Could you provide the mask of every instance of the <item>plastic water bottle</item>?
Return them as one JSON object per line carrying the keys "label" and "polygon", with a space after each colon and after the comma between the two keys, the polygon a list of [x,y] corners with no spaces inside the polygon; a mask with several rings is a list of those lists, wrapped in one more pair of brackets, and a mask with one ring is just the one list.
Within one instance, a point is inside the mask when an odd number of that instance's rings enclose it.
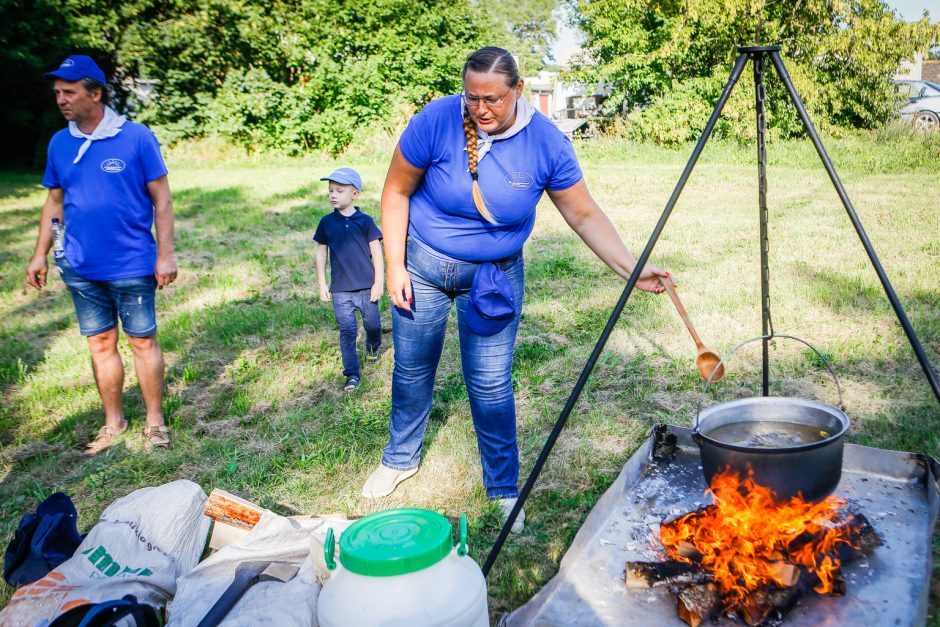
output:
{"label": "plastic water bottle", "polygon": [[59,218],[52,218],[52,224],[53,246],[52,244],[53,254],[55,259],[60,259],[64,257],[64,246],[65,226]]}

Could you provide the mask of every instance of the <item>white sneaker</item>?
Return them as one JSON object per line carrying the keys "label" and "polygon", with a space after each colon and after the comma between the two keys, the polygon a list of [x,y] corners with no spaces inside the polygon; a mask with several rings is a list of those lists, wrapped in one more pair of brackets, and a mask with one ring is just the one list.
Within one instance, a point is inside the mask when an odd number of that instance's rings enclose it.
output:
{"label": "white sneaker", "polygon": [[[501,511],[501,519],[504,523],[509,516],[518,499],[516,498],[502,498],[497,501]],[[525,510],[521,508],[510,529],[511,533],[519,533],[523,531],[525,527]]]}
{"label": "white sneaker", "polygon": [[386,497],[393,492],[399,483],[415,475],[418,471],[418,467],[405,470],[398,470],[390,468],[380,464],[370,475],[363,486],[362,495],[368,498],[374,499]]}

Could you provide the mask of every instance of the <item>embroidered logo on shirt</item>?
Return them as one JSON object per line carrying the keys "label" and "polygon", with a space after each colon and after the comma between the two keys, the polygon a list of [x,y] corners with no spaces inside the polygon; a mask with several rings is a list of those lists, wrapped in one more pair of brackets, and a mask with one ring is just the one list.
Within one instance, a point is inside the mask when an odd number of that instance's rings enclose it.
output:
{"label": "embroidered logo on shirt", "polygon": [[114,158],[103,160],[100,166],[103,171],[109,173],[117,173],[122,171],[126,167],[124,162],[120,159]]}
{"label": "embroidered logo on shirt", "polygon": [[530,174],[525,172],[517,171],[515,172],[508,172],[504,178],[505,183],[512,189],[521,190],[527,189],[534,184],[534,177]]}

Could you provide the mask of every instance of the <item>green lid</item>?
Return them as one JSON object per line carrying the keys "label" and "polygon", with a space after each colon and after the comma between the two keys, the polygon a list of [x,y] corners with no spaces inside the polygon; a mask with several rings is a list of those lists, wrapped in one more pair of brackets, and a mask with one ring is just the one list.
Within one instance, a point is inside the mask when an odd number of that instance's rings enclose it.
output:
{"label": "green lid", "polygon": [[448,520],[439,513],[417,508],[400,508],[380,512],[367,516],[355,522],[343,532],[340,538],[340,563],[349,571],[357,574],[371,576],[392,576],[416,572],[437,563],[450,553],[454,545],[451,526]]}

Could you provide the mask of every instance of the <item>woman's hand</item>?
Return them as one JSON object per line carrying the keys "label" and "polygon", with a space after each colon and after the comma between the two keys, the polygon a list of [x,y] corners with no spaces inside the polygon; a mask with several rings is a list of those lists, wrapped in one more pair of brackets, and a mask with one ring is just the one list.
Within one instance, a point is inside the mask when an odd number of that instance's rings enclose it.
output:
{"label": "woman's hand", "polygon": [[393,305],[405,311],[412,311],[409,303],[413,302],[412,288],[410,278],[404,265],[398,264],[393,265],[389,264],[387,267],[387,287],[390,299]]}
{"label": "woman's hand", "polygon": [[647,263],[643,269],[635,284],[638,289],[656,294],[660,294],[666,290],[661,281],[670,280],[670,273],[656,266]]}

